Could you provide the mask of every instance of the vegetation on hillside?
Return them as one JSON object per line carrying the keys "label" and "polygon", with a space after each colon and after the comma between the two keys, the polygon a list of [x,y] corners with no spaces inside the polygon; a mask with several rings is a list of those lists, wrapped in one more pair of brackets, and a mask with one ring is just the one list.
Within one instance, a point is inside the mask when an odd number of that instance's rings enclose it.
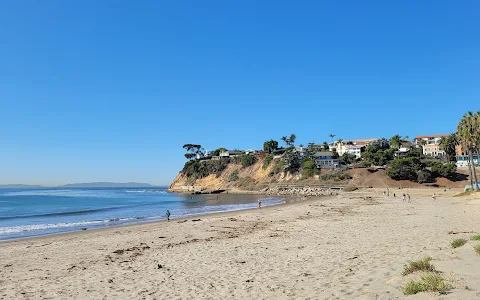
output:
{"label": "vegetation on hillside", "polygon": [[381,139],[371,143],[366,147],[364,152],[361,155],[363,160],[367,162],[367,164],[377,166],[382,166],[386,165],[389,161],[393,160],[396,149],[390,147],[390,142],[385,139]]}
{"label": "vegetation on hillside", "polygon": [[[323,174],[315,162],[319,151],[332,151],[332,158],[339,158],[341,165],[367,167],[374,166],[387,167],[386,175],[395,180],[407,180],[420,183],[429,183],[440,177],[456,180],[459,176],[456,172],[456,146],[460,145],[467,156],[471,183],[479,181],[473,163],[473,154],[478,153],[480,146],[480,111],[476,113],[469,112],[463,116],[458,125],[456,132],[440,139],[440,149],[445,152],[445,159],[424,156],[422,147],[418,145],[405,149],[409,137],[396,134],[389,139],[383,138],[373,142],[362,148],[361,157],[357,158],[354,154],[346,152],[342,149],[343,156],[338,156],[336,147],[330,148],[327,142],[317,145],[309,143],[307,147],[295,147],[296,134],[281,137],[284,147],[279,147],[279,142],[273,139],[267,140],[263,143],[263,151],[259,154],[243,154],[238,156],[224,157],[218,157],[227,148],[219,148],[206,155],[200,144],[186,144],[182,147],[188,152],[184,155],[188,160],[181,172],[191,181],[215,174],[218,178],[230,163],[241,165],[245,169],[260,161],[263,170],[270,168],[269,175],[274,176],[281,173],[299,174],[301,178],[306,179],[316,176],[321,180],[345,180],[350,178],[345,172],[328,172]],[[238,170],[230,176],[229,181],[240,181]],[[338,139],[334,145],[351,145],[354,143]],[[421,140],[419,145],[426,145],[425,141]],[[333,143],[334,134],[330,134]]]}
{"label": "vegetation on hillside", "polygon": [[215,174],[217,177],[221,175],[223,171],[227,168],[228,164],[230,163],[228,159],[223,160],[211,160],[205,161],[191,160],[185,163],[184,167],[181,172],[187,177],[191,177],[196,179],[200,179],[206,177],[211,174]]}

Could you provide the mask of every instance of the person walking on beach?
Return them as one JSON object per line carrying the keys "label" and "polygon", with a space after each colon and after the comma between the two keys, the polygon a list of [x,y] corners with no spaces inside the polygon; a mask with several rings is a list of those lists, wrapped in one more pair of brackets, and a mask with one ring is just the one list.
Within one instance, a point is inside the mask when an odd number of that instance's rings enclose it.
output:
{"label": "person walking on beach", "polygon": [[434,201],[435,199],[436,201],[436,197],[434,192],[432,197]]}
{"label": "person walking on beach", "polygon": [[170,214],[169,210],[166,211],[167,221],[169,221],[171,213]]}
{"label": "person walking on beach", "polygon": [[394,193],[393,192],[393,197],[396,198],[396,194]]}
{"label": "person walking on beach", "polygon": [[402,201],[405,202],[406,198],[406,196],[404,192],[402,196]]}
{"label": "person walking on beach", "polygon": [[258,208],[261,209],[261,205],[262,203],[261,199],[258,199]]}
{"label": "person walking on beach", "polygon": [[409,194],[407,194],[409,204],[411,201],[411,199]]}

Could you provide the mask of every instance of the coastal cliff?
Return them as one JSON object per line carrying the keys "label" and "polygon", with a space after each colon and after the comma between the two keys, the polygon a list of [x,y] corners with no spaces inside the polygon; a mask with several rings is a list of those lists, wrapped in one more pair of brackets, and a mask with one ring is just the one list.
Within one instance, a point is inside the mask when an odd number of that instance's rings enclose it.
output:
{"label": "coastal cliff", "polygon": [[170,191],[180,192],[185,191],[185,187],[191,187],[196,186],[201,187],[201,190],[225,190],[233,192],[238,191],[260,191],[272,184],[295,181],[300,179],[299,175],[295,176],[287,175],[283,172],[276,172],[276,163],[271,163],[264,168],[264,160],[260,158],[257,162],[250,166],[244,167],[238,163],[231,162],[227,164],[225,169],[214,174],[209,174],[205,177],[197,178],[194,176],[188,176],[182,169],[169,187]]}
{"label": "coastal cliff", "polygon": [[[293,175],[288,172],[284,172],[282,168],[281,159],[274,159],[268,163],[261,157],[256,162],[249,166],[242,166],[240,162],[230,161],[224,162],[224,166],[220,163],[211,163],[219,166],[199,176],[190,174],[185,168],[179,172],[169,187],[170,192],[203,192],[226,191],[232,193],[282,193],[282,189],[289,186],[292,194],[301,194],[315,187],[334,187],[338,188],[347,187],[352,188],[363,187],[386,188],[413,188],[426,187],[426,185],[406,180],[394,180],[388,177],[384,168],[375,170],[364,168],[351,169],[344,171],[322,169],[319,175],[306,176],[300,172]],[[444,178],[438,178],[434,184],[443,187],[459,188],[465,185],[467,181],[451,181]],[[310,194],[316,194],[318,190],[312,190]],[[296,190],[297,187],[304,187],[307,189]],[[209,167],[205,165],[199,169]],[[209,162],[201,162],[204,164]]]}

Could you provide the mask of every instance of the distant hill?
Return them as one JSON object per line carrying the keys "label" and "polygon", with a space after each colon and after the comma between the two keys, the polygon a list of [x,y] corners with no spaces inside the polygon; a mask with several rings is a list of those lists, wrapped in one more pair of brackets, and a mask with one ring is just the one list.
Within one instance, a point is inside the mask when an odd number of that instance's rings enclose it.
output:
{"label": "distant hill", "polygon": [[58,187],[65,188],[134,188],[153,187],[157,187],[146,183],[142,183],[130,182],[126,183],[104,182],[94,182],[92,183],[80,183],[68,184],[60,186]]}
{"label": "distant hill", "polygon": [[16,184],[7,184],[3,185],[0,185],[0,190],[1,188],[10,189],[23,189],[32,188],[30,189],[39,188],[44,188],[43,186],[39,185],[34,185]]}

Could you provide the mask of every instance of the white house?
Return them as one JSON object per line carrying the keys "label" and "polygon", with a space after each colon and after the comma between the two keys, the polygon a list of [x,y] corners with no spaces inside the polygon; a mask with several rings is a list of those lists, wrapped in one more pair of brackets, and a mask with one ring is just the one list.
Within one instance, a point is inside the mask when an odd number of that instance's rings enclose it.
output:
{"label": "white house", "polygon": [[246,151],[245,149],[245,154],[259,154],[261,151],[260,150],[248,149]]}
{"label": "white house", "polygon": [[361,148],[365,147],[366,146],[370,143],[378,140],[378,138],[371,138],[373,139],[351,140],[347,140],[337,141],[330,145],[330,151],[333,151],[333,149],[336,149],[336,152],[341,156],[345,153],[349,153],[355,155],[357,159],[361,157]]}
{"label": "white house", "polygon": [[347,153],[355,155],[356,158],[360,158],[361,156],[361,148],[364,146],[356,145],[344,145],[344,150],[342,155],[345,153]]}
{"label": "white house", "polygon": [[204,153],[197,154],[196,159],[199,160],[208,159],[212,158],[212,152],[207,150],[206,149]]}
{"label": "white house", "polygon": [[441,150],[440,147],[440,141],[442,137],[447,137],[450,135],[446,134],[436,134],[432,135],[416,136],[414,139],[414,145],[417,146],[422,146],[423,148],[423,154],[427,156],[437,157],[441,157],[445,155],[445,151]]}
{"label": "white house", "polygon": [[240,155],[245,154],[245,151],[239,150],[228,150],[220,152],[219,156],[222,157],[234,157]]}

